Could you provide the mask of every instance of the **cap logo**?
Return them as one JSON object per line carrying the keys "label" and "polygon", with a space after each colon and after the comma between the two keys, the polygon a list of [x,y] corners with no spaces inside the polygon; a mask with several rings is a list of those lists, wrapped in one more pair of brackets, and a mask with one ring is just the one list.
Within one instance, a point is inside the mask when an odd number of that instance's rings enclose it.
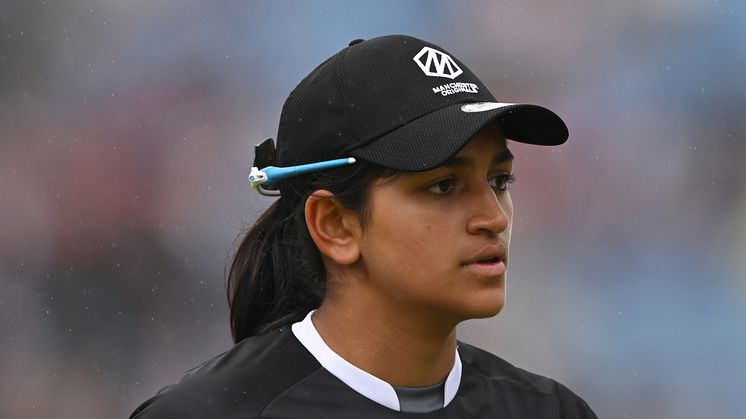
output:
{"label": "cap logo", "polygon": [[513,105],[513,103],[508,103],[486,102],[480,102],[467,104],[461,106],[461,111],[466,113],[470,113],[483,112],[507,106]]}
{"label": "cap logo", "polygon": [[427,76],[438,77],[443,77],[451,79],[454,79],[464,72],[449,55],[429,47],[423,47],[413,59]]}

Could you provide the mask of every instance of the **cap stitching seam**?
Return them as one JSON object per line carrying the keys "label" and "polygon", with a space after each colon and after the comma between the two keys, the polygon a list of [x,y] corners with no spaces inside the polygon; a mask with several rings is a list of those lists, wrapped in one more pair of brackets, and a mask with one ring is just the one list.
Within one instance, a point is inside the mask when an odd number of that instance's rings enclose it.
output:
{"label": "cap stitching seam", "polygon": [[[347,105],[349,108],[352,103],[352,98],[350,93],[346,63],[346,56],[350,48],[349,46],[343,50],[340,57],[341,63],[340,69],[342,82],[342,90],[344,95],[348,102]],[[356,139],[355,143],[362,141],[362,131],[359,119],[359,114],[356,107],[351,107],[354,130],[354,135]]]}
{"label": "cap stitching seam", "polygon": [[425,113],[421,115],[414,117],[386,131],[372,138],[365,140],[366,141],[360,140],[359,142],[352,145],[347,149],[350,151],[354,151],[367,146],[378,139],[388,135],[395,131],[396,131],[411,123],[434,113],[450,107],[454,105],[461,105],[471,103],[479,103],[471,101],[466,100],[462,101],[458,101],[445,106],[443,106]]}

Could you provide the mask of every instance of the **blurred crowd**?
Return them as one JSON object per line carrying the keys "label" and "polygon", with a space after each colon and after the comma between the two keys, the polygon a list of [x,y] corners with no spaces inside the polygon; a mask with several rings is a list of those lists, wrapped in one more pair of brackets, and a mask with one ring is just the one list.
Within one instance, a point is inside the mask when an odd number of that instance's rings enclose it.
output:
{"label": "blurred crowd", "polygon": [[518,181],[511,190],[516,209],[507,307],[497,318],[463,324],[460,339],[481,345],[521,367],[558,378],[583,396],[603,418],[746,418],[746,164],[746,4],[737,0],[616,2],[458,1],[305,2],[299,1],[45,1],[3,0],[0,9],[0,366],[0,418],[125,417],[141,402],[193,366],[231,347],[224,286],[226,265],[242,233],[272,200],[253,194],[246,181],[255,143],[275,135],[283,100],[304,74],[352,40],[397,32],[423,37],[451,51],[474,70],[502,102],[538,102],[558,111],[568,123],[572,137],[566,145],[551,150],[512,143]]}

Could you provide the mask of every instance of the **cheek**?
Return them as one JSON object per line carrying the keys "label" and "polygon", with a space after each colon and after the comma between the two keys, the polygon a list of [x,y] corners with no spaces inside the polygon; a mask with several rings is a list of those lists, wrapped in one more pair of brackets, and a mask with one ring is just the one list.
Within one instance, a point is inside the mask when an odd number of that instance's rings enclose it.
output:
{"label": "cheek", "polygon": [[[421,216],[419,219],[422,224],[418,229],[414,222],[411,228],[412,232],[412,236],[416,238],[403,250],[409,260],[416,260],[422,264],[418,267],[420,271],[427,271],[428,269],[437,270],[446,264],[450,262],[449,256],[453,255],[452,246],[455,246],[455,238],[453,234],[453,226],[446,222],[426,222]],[[422,266],[424,262],[428,266]]]}
{"label": "cheek", "polygon": [[505,244],[509,245],[512,233],[513,219],[513,208],[512,199],[509,193],[506,194],[505,201],[501,204],[503,209],[505,213],[508,218],[508,226],[506,230],[507,235],[504,239],[508,242]]}
{"label": "cheek", "polygon": [[377,241],[382,244],[382,248],[377,251],[383,252],[385,260],[395,264],[399,269],[404,270],[408,268],[415,272],[420,265],[430,259],[430,255],[431,247],[428,245],[433,228],[428,225],[419,225],[410,221],[400,220],[399,222],[393,223],[385,228],[379,229],[379,236]]}
{"label": "cheek", "polygon": [[407,213],[400,210],[396,217],[374,220],[374,227],[370,229],[363,252],[376,259],[369,268],[374,269],[373,274],[395,282],[400,286],[432,280],[446,271],[453,258],[453,254],[450,250],[455,240],[450,233],[455,226],[438,216],[438,220],[433,220],[431,214],[420,212]]}

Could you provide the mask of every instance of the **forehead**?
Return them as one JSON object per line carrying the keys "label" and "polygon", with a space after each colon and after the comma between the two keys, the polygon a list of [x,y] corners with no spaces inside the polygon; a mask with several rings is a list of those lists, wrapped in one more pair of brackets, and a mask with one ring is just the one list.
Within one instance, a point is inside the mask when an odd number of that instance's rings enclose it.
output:
{"label": "forehead", "polygon": [[462,149],[439,166],[440,167],[455,167],[467,165],[475,160],[487,159],[496,164],[512,161],[513,155],[508,148],[505,139],[496,127],[490,125],[477,132]]}
{"label": "forehead", "polygon": [[435,168],[424,171],[413,172],[397,171],[390,175],[384,176],[375,180],[373,185],[378,187],[401,181],[405,183],[414,182],[440,175],[444,170],[453,169],[471,169],[484,164],[493,167],[499,165],[507,165],[511,171],[513,155],[508,148],[504,137],[496,126],[487,126],[478,132],[455,154]]}
{"label": "forehead", "polygon": [[378,186],[393,183],[411,184],[415,185],[422,181],[432,180],[433,176],[440,176],[450,170],[476,170],[481,171],[487,168],[499,166],[511,171],[513,156],[507,147],[506,140],[497,129],[484,129],[476,134],[463,148],[440,165],[432,169],[418,172],[398,172],[393,176],[378,179],[374,184]]}

